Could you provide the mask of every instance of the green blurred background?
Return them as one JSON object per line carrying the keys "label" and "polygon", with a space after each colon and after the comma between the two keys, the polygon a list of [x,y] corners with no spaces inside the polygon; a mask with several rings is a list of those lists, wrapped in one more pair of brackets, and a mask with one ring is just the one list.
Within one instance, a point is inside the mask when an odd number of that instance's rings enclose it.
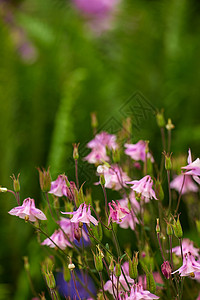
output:
{"label": "green blurred background", "polygon": [[[93,23],[93,29],[89,27],[88,22],[81,12],[76,9],[69,0],[39,0],[5,1],[1,0],[0,5],[0,128],[1,135],[0,150],[0,184],[9,188],[13,187],[9,175],[21,173],[20,177],[22,189],[21,194],[22,199],[29,196],[37,199],[41,198],[36,167],[50,165],[53,178],[60,172],[64,172],[73,180],[73,167],[71,159],[73,142],[81,142],[82,157],[87,155],[84,146],[92,137],[90,113],[96,110],[99,122],[99,127],[112,133],[121,126],[123,115],[122,111],[125,104],[129,103],[133,106],[140,102],[150,109],[137,119],[138,111],[132,116],[137,126],[133,127],[133,141],[142,138],[149,139],[151,149],[159,155],[161,149],[158,129],[153,115],[155,110],[164,108],[166,118],[171,117],[176,127],[173,133],[172,150],[175,154],[187,151],[190,145],[195,156],[199,155],[198,151],[200,131],[199,117],[200,107],[199,100],[200,66],[200,2],[196,0],[121,0],[113,14],[112,27],[98,34]],[[13,197],[6,194],[0,194],[1,203],[0,220],[1,229],[0,266],[1,281],[0,290],[0,299],[30,299],[31,295],[23,265],[22,256],[29,255],[34,280],[39,288],[42,280],[38,263],[40,256],[40,249],[33,240],[29,226],[24,226],[24,222],[6,214],[15,204]],[[87,176],[82,169],[81,177],[83,182]],[[126,117],[131,114],[130,109],[124,113]]]}

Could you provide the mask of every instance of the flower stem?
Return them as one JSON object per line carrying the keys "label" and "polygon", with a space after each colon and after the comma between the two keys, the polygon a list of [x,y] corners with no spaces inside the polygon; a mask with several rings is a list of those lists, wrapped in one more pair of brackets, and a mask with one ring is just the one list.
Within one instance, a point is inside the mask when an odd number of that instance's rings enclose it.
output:
{"label": "flower stem", "polygon": [[48,194],[46,191],[45,194],[47,201],[49,209],[51,215],[53,220],[54,220],[55,223],[57,223],[57,222],[54,217],[53,212],[52,212],[49,200]]}
{"label": "flower stem", "polygon": [[183,188],[185,181],[185,176],[184,174],[183,181],[180,192],[177,204],[177,206],[175,212],[175,216],[177,214],[179,207],[182,193]]}
{"label": "flower stem", "polygon": [[74,272],[72,269],[71,272],[73,280],[74,285],[78,299],[81,300],[80,295],[79,297],[79,293],[77,287],[75,278],[74,273]]}
{"label": "flower stem", "polygon": [[79,191],[79,186],[78,173],[78,161],[79,160],[75,159],[75,172],[76,182],[77,188]]}
{"label": "flower stem", "polygon": [[165,260],[164,253],[163,252],[161,243],[160,239],[160,235],[158,231],[157,236],[159,245],[161,253],[163,260],[164,262]]}
{"label": "flower stem", "polygon": [[171,195],[170,180],[170,170],[167,170],[167,174],[168,184],[169,200],[168,213],[169,216],[171,209],[171,205],[172,199]]}
{"label": "flower stem", "polygon": [[100,279],[102,288],[103,294],[104,299],[106,300],[106,296],[105,293],[103,280],[102,276],[102,272],[99,272]]}

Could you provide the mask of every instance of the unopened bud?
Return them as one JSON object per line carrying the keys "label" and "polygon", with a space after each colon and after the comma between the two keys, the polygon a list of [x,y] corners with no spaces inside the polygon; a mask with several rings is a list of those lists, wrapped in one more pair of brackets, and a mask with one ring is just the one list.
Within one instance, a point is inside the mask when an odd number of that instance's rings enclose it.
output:
{"label": "unopened bud", "polygon": [[92,128],[97,128],[98,124],[98,122],[97,117],[95,112],[92,112],[91,115],[91,124]]}
{"label": "unopened bud", "polygon": [[3,187],[0,187],[0,192],[3,193],[7,192],[7,188]]}
{"label": "unopened bud", "polygon": [[169,279],[171,276],[172,269],[171,268],[169,261],[164,261],[164,262],[161,266],[161,270],[163,275],[164,275],[166,279]]}
{"label": "unopened bud", "polygon": [[158,233],[160,233],[160,227],[159,222],[159,218],[157,218],[156,231]]}
{"label": "unopened bud", "polygon": [[50,289],[55,289],[56,285],[55,279],[52,271],[50,271],[46,270],[48,271],[44,273],[47,285],[49,288]]}
{"label": "unopened bud", "polygon": [[26,256],[23,257],[24,261],[24,267],[26,271],[29,271],[30,267],[28,259],[28,257]]}
{"label": "unopened bud", "polygon": [[171,224],[167,223],[167,230],[166,231],[168,236],[172,236],[173,235],[173,231],[172,226]]}
{"label": "unopened bud", "polygon": [[[98,272],[101,272],[103,269],[103,265],[101,252],[100,251],[99,253],[95,255],[96,254],[92,251],[94,259],[95,267]],[[101,248],[98,248],[99,252],[100,250],[99,249]]]}
{"label": "unopened bud", "polygon": [[168,122],[166,126],[166,128],[169,132],[170,131],[175,128],[174,124],[172,124],[172,122],[170,118],[169,117]]}
{"label": "unopened bud", "polygon": [[159,111],[156,115],[156,117],[157,123],[160,128],[165,127],[165,123],[164,114],[163,108],[160,113]]}
{"label": "unopened bud", "polygon": [[105,184],[105,178],[103,174],[100,174],[100,183],[103,187]]}
{"label": "unopened bud", "polygon": [[69,282],[71,278],[71,274],[69,268],[68,267],[64,262],[63,266],[63,270],[64,280],[67,282]]}
{"label": "unopened bud", "polygon": [[71,271],[75,269],[75,265],[73,263],[69,263],[68,265],[68,269]]}
{"label": "unopened bud", "polygon": [[173,226],[174,233],[175,235],[178,239],[182,238],[183,234],[182,228],[179,218],[179,217],[178,215],[177,222],[174,217],[174,222],[172,226]]}
{"label": "unopened bud", "polygon": [[120,153],[119,149],[114,149],[112,152],[112,156],[114,163],[119,163],[120,161]]}
{"label": "unopened bud", "polygon": [[99,205],[99,200],[96,200],[94,201],[95,205],[95,209],[98,215],[99,213],[100,215],[101,209]]}
{"label": "unopened bud", "polygon": [[76,144],[73,144],[73,158],[74,160],[78,160],[79,156],[78,148],[79,146],[79,142],[78,144],[74,143]]}
{"label": "unopened bud", "polygon": [[145,270],[146,277],[147,287],[147,291],[148,289],[151,293],[155,293],[156,289],[156,284],[153,276],[152,269],[150,266],[150,272],[146,267]]}

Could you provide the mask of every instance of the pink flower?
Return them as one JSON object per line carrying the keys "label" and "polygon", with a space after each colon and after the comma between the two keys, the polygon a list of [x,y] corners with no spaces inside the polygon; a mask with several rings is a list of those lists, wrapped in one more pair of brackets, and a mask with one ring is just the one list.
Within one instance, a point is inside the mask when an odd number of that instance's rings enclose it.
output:
{"label": "pink flower", "polygon": [[[182,188],[182,193],[183,194],[191,192],[198,192],[198,186],[192,181],[191,176],[186,176],[183,174],[179,174],[181,175],[176,176],[170,184],[170,186],[171,188],[177,190],[180,194]],[[183,188],[182,187],[183,182],[184,179],[184,183]],[[184,178],[185,176],[185,180]]]}
{"label": "pink flower", "polygon": [[[128,149],[125,150],[125,154],[126,154],[132,158],[133,159],[137,161],[141,160],[142,161],[144,162],[145,160],[145,155],[146,145],[145,141],[141,140],[138,143],[134,144],[127,144],[123,145]],[[147,154],[147,158],[150,158],[152,163],[154,162],[153,156],[148,152]]]}
{"label": "pink flower", "polygon": [[173,274],[179,271],[180,276],[190,276],[194,274],[194,272],[200,272],[200,263],[196,262],[194,256],[189,252],[185,254],[183,258],[183,265],[178,269],[174,272],[170,273]]}
{"label": "pink flower", "polygon": [[122,207],[118,201],[117,202],[116,200],[117,204],[112,200],[112,204],[110,203],[108,204],[110,209],[110,214],[108,220],[108,224],[109,226],[111,219],[112,221],[113,222],[120,223],[124,217],[128,215],[130,212],[128,208],[126,208]]}
{"label": "pink flower", "polygon": [[48,238],[44,240],[41,244],[42,245],[46,245],[52,248],[55,248],[56,246],[56,245],[63,250],[67,247],[67,246],[72,247],[71,243],[68,241],[63,232],[61,229],[59,229],[55,231],[50,237],[50,239]]}
{"label": "pink flower", "polygon": [[86,14],[93,15],[104,15],[108,13],[113,10],[113,9],[118,2],[118,0],[74,0],[75,5],[76,5],[79,10]]}
{"label": "pink flower", "polygon": [[[199,249],[194,247],[193,243],[194,242],[188,239],[183,239],[182,244],[183,255],[184,254],[185,254],[189,252],[194,256],[198,257],[199,255]],[[177,247],[172,248],[172,252],[176,254],[177,256],[181,256],[181,250],[180,246],[175,246]]]}
{"label": "pink flower", "polygon": [[[153,272],[153,275],[155,282],[160,284],[161,285],[165,284],[164,283],[162,278],[159,272]],[[143,286],[144,289],[146,289],[147,284],[146,279],[146,275],[140,275],[138,278],[138,283]],[[160,287],[161,286],[157,286],[157,288],[162,288],[162,286]]]}
{"label": "pink flower", "polygon": [[124,299],[125,300],[134,300],[151,299],[159,299],[159,297],[151,293],[147,290],[143,290],[143,289],[142,285],[138,284],[134,284],[131,288],[131,291],[129,296],[128,293],[127,293],[121,297],[120,296],[120,300]]}
{"label": "pink flower", "polygon": [[157,200],[154,190],[152,188],[153,184],[153,180],[152,180],[150,175],[148,175],[139,180],[135,180],[126,183],[134,185],[131,187],[132,189],[133,190],[145,198],[145,201],[153,198]]}
{"label": "pink flower", "polygon": [[90,204],[88,207],[86,204],[87,203],[82,203],[76,211],[72,212],[60,212],[63,214],[71,214],[74,216],[69,220],[73,223],[78,223],[80,222],[89,224],[90,227],[90,222],[94,224],[94,225],[98,225],[98,222],[91,214]]}
{"label": "pink flower", "polygon": [[189,148],[188,155],[188,165],[184,167],[181,168],[186,170],[187,171],[183,174],[188,175],[194,176],[193,177],[193,178],[199,185],[200,183],[200,159],[198,158],[194,161],[192,162],[191,150]]}
{"label": "pink flower", "polygon": [[122,169],[116,165],[112,165],[109,167],[105,165],[101,165],[97,167],[97,172],[99,175],[103,174],[105,179],[105,187],[108,188],[116,190],[120,190],[123,186],[126,186],[125,182],[129,180],[131,180],[130,179],[126,173],[122,171]]}
{"label": "pink flower", "polygon": [[[120,292],[124,291],[122,287],[123,286],[125,290],[129,291],[129,288],[127,284],[128,281],[129,285],[130,285],[134,284],[134,280],[129,276],[129,263],[127,262],[125,262],[122,266],[124,272],[127,280],[127,283],[122,273],[119,278],[120,285],[119,283],[119,290]],[[113,290],[114,288],[114,293],[117,294],[117,288],[116,290],[117,284],[117,278],[114,274],[113,277],[113,283],[112,282],[112,278],[110,275],[110,280],[107,281],[104,286],[105,291],[107,291],[111,294],[113,295]],[[114,283],[114,286],[113,284]]]}
{"label": "pink flower", "polygon": [[109,157],[107,156],[106,149],[107,148],[110,150],[114,150],[118,148],[118,146],[116,142],[116,136],[114,135],[109,134],[106,132],[101,132],[101,133],[96,135],[94,139],[90,141],[87,145],[88,149],[89,148],[93,150],[84,158],[90,163],[93,164],[97,163],[101,163],[104,161],[109,161]]}
{"label": "pink flower", "polygon": [[70,192],[67,186],[66,181],[67,180],[68,180],[66,175],[59,175],[57,179],[55,181],[51,182],[51,190],[48,192],[51,194],[53,194],[58,197],[62,197],[63,195],[67,197],[71,196],[70,195]]}
{"label": "pink flower", "polygon": [[35,207],[35,204],[34,199],[28,198],[26,198],[23,202],[22,206],[14,207],[16,208],[11,209],[8,213],[12,215],[15,215],[23,219],[30,220],[31,222],[35,222],[37,219],[46,220],[48,220],[47,219],[44,213],[40,210]]}
{"label": "pink flower", "polygon": [[[135,228],[136,223],[138,223],[137,217],[135,215],[132,209],[131,210],[131,211],[123,217],[119,223],[119,226],[122,228],[126,229],[130,227],[133,231]],[[128,199],[121,199],[123,200],[119,200],[118,202],[122,208],[124,208],[128,209]]]}
{"label": "pink flower", "polygon": [[64,232],[68,237],[70,241],[74,241],[74,239],[78,240],[79,241],[82,235],[86,241],[88,241],[88,237],[85,231],[84,230],[82,231],[79,227],[79,223],[75,223],[71,222],[71,219],[65,218],[61,218],[60,222],[59,220],[58,222],[60,226]]}
{"label": "pink flower", "polygon": [[200,291],[199,294],[196,300],[200,300]]}

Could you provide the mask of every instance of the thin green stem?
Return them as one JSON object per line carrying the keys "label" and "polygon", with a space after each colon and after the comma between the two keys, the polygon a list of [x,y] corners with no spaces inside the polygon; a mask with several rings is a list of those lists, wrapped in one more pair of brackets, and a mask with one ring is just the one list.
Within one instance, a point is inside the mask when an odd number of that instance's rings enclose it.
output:
{"label": "thin green stem", "polygon": [[168,214],[169,215],[171,210],[172,196],[171,195],[170,180],[170,170],[167,170],[167,175],[168,183],[168,187],[169,199]]}
{"label": "thin green stem", "polygon": [[177,214],[179,207],[182,194],[182,191],[184,186],[185,180],[185,176],[188,176],[184,174],[182,175],[184,175],[182,184],[179,196],[176,209],[175,212],[175,216]]}
{"label": "thin green stem", "polygon": [[78,172],[78,161],[79,160],[75,159],[75,172],[76,182],[77,188],[79,191],[79,185]]}

